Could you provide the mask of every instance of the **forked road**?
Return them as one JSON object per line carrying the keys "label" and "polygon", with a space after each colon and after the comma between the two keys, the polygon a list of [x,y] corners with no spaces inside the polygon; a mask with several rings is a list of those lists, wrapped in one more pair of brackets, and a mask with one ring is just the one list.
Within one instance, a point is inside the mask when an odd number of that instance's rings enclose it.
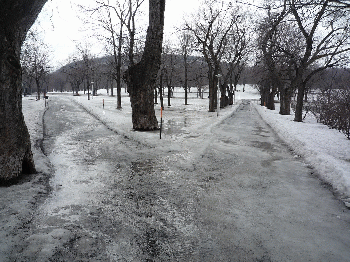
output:
{"label": "forked road", "polygon": [[310,167],[303,163],[303,159],[295,157],[287,147],[262,120],[248,101],[244,102],[232,116],[212,130],[212,141],[202,155],[192,163],[186,163],[186,152],[175,151],[160,155],[156,150],[123,137],[110,130],[68,99],[54,98],[45,117],[46,135],[44,148],[56,170],[51,180],[52,193],[38,210],[21,252],[13,256],[19,261],[263,261],[350,261],[350,213],[317,178]]}

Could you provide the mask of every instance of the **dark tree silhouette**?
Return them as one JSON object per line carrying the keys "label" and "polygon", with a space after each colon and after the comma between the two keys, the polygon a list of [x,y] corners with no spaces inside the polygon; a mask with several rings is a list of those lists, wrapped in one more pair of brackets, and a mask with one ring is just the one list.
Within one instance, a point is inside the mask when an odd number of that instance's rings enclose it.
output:
{"label": "dark tree silhouette", "polygon": [[154,106],[154,91],[158,72],[160,68],[161,60],[164,22],[165,0],[149,0],[149,25],[147,33],[144,51],[140,62],[134,65],[130,66],[123,76],[127,84],[132,108],[132,116],[133,128],[136,130],[153,130],[158,129],[158,123],[155,115]]}
{"label": "dark tree silhouette", "polygon": [[24,119],[22,112],[22,96],[20,54],[22,45],[28,31],[36,19],[43,6],[47,0],[0,0],[0,97],[0,180],[9,180],[17,177],[23,173],[32,173],[36,172],[31,149],[30,137]]}

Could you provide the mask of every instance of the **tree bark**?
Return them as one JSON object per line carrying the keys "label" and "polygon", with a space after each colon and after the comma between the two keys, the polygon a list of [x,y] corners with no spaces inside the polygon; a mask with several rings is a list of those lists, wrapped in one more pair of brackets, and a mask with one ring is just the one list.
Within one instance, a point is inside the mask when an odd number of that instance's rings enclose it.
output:
{"label": "tree bark", "polygon": [[210,67],[208,71],[209,89],[209,112],[215,112],[215,108],[216,102],[215,98],[216,96],[216,84],[214,74],[210,69]]}
{"label": "tree bark", "polygon": [[123,24],[121,20],[119,39],[118,48],[117,71],[117,109],[121,109],[122,108],[121,101],[121,75],[122,57],[122,46],[123,28]]}
{"label": "tree bark", "polygon": [[16,178],[22,174],[32,173],[36,172],[31,149],[30,137],[24,119],[22,112],[22,78],[20,60],[20,51],[27,32],[34,22],[46,1],[47,0],[35,0],[31,1],[21,0],[0,0],[0,11],[0,180],[5,181]]}
{"label": "tree bark", "polygon": [[267,109],[271,110],[275,110],[275,105],[274,101],[275,93],[273,89],[272,91],[270,91],[267,97],[267,103],[266,105]]}
{"label": "tree bark", "polygon": [[185,105],[188,105],[188,70],[187,53],[187,46],[185,46],[184,51],[184,56],[183,54],[184,62],[185,77],[184,81],[185,97]]}
{"label": "tree bark", "polygon": [[172,106],[171,105],[171,99],[172,93],[171,86],[170,85],[166,86],[168,87],[168,107]]}
{"label": "tree bark", "polygon": [[160,73],[160,79],[159,77],[160,82],[159,87],[160,100],[161,104],[161,108],[164,109],[164,103],[163,96],[164,98],[163,85],[163,72]]}
{"label": "tree bark", "polygon": [[37,100],[40,100],[40,93],[41,89],[40,85],[40,81],[37,77],[35,80],[37,88]]}
{"label": "tree bark", "polygon": [[[121,109],[122,108],[121,103],[121,79],[122,49],[123,29],[123,18],[122,13],[119,18],[120,20],[120,24],[118,42],[118,54],[117,51],[116,42],[114,28],[113,30],[112,19],[109,11],[108,15],[109,15],[110,30],[112,39],[113,48],[113,52],[115,68],[116,71],[114,76],[116,81],[117,87],[117,109]],[[113,96],[113,85],[112,83],[111,96]]]}
{"label": "tree bark", "polygon": [[297,99],[295,115],[294,121],[298,122],[302,122],[303,120],[303,115],[302,117],[304,100],[305,90],[305,84],[304,82],[299,84],[298,89]]}
{"label": "tree bark", "polygon": [[292,94],[291,89],[290,87],[283,87],[285,88],[281,88],[280,93],[280,110],[279,114],[284,115],[290,115],[290,110]]}
{"label": "tree bark", "polygon": [[158,104],[157,98],[158,96],[157,89],[156,87],[154,91],[155,95],[154,93],[155,104]]}
{"label": "tree bark", "polygon": [[130,67],[124,74],[124,78],[128,86],[132,110],[132,121],[134,129],[145,131],[158,129],[158,122],[155,115],[153,94],[156,84],[157,74],[159,70],[161,62],[162,45],[163,37],[164,22],[165,0],[149,0],[149,25],[147,33],[144,52],[140,62]]}
{"label": "tree bark", "polygon": [[211,69],[209,65],[208,75],[209,85],[209,112],[215,112],[215,109],[217,109],[218,102],[217,99],[217,95],[218,89],[217,85],[218,81],[217,75],[219,74],[219,66],[213,66],[215,67]]}

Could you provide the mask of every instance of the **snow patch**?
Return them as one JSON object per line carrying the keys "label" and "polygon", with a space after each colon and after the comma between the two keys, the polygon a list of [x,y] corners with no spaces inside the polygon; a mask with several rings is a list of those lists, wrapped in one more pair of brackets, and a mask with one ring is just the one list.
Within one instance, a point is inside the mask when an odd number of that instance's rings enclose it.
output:
{"label": "snow patch", "polygon": [[295,115],[283,116],[279,114],[279,104],[276,104],[276,110],[268,110],[264,107],[255,105],[255,107],[263,119],[269,124],[297,155],[302,156],[317,172],[321,179],[330,184],[340,194],[343,201],[349,206],[350,186],[350,162],[346,160],[350,158],[350,141],[342,134],[336,130],[330,129],[326,126],[316,122],[312,116],[308,116],[303,123],[293,121]]}

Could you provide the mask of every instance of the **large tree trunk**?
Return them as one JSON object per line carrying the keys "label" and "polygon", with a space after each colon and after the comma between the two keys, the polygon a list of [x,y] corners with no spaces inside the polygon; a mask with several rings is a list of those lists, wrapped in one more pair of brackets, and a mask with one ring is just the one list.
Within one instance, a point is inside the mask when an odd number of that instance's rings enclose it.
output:
{"label": "large tree trunk", "polygon": [[302,122],[302,115],[303,103],[305,88],[305,84],[303,81],[303,77],[304,71],[302,67],[301,67],[297,70],[296,75],[292,82],[292,90],[297,90],[298,92],[297,96],[297,100],[295,116],[294,121],[298,122]]}
{"label": "large tree trunk", "polygon": [[172,93],[171,86],[170,85],[166,86],[168,87],[168,107],[172,106],[171,105],[171,99]]}
{"label": "large tree trunk", "polygon": [[35,79],[37,88],[37,100],[40,100],[40,92],[41,90],[40,83],[39,79]]}
{"label": "large tree trunk", "polygon": [[20,55],[21,47],[27,32],[35,20],[47,0],[34,0],[30,1],[24,0],[0,0],[0,97],[0,179],[4,181],[16,178],[23,173],[35,173],[35,168],[31,148],[30,138],[24,119],[22,112],[22,84],[20,60]]}
{"label": "large tree trunk", "polygon": [[291,102],[292,94],[291,89],[287,87],[285,87],[281,89],[280,94],[280,110],[279,114],[284,115],[290,115]]}
{"label": "large tree trunk", "polygon": [[215,78],[212,76],[215,75],[211,72],[210,68],[208,73],[209,87],[209,112],[215,112],[215,95],[216,95],[215,91],[215,87],[216,83],[215,82]]}
{"label": "large tree trunk", "polygon": [[118,50],[117,67],[117,109],[121,109],[122,108],[121,101],[121,75],[122,57],[122,47],[123,29],[123,24],[121,20],[120,23],[120,29],[118,46]]}
{"label": "large tree trunk", "polygon": [[163,72],[160,73],[159,82],[160,80],[159,88],[160,100],[161,104],[161,108],[164,109],[164,101],[163,97],[164,99],[163,83]]}
{"label": "large tree trunk", "polygon": [[261,98],[260,97],[261,102],[261,106],[266,106],[267,102],[268,99],[267,99],[269,91],[269,87],[267,83],[265,81],[261,84],[260,88],[260,92],[259,90],[260,94]]}
{"label": "large tree trunk", "polygon": [[305,83],[301,83],[298,87],[297,101],[296,105],[295,116],[294,121],[298,122],[302,122],[303,120],[303,115],[302,117],[303,109],[304,100],[305,92]]}
{"label": "large tree trunk", "polygon": [[155,115],[153,98],[157,75],[160,67],[161,61],[163,34],[164,22],[165,0],[149,0],[149,25],[146,38],[145,48],[140,62],[130,67],[124,74],[124,78],[127,83],[132,109],[132,116],[133,128],[136,130],[153,130],[158,129],[158,123]]}
{"label": "large tree trunk", "polygon": [[275,110],[275,105],[274,101],[275,93],[272,89],[272,92],[270,89],[270,93],[269,91],[267,98],[267,103],[266,105],[267,109],[271,110]]}
{"label": "large tree trunk", "polygon": [[282,115],[290,115],[290,105],[292,100],[291,97],[286,90],[281,90],[280,97],[281,107],[280,105],[280,110],[279,114]]}
{"label": "large tree trunk", "polygon": [[217,87],[218,80],[217,76],[219,71],[219,68],[215,68],[212,70],[209,69],[208,73],[209,85],[209,112],[215,112],[215,109],[217,109],[218,102],[217,99],[218,85]]}
{"label": "large tree trunk", "polygon": [[187,53],[187,47],[185,47],[184,58],[184,65],[185,73],[184,71],[185,75],[184,83],[185,95],[185,105],[188,105],[188,70]]}

